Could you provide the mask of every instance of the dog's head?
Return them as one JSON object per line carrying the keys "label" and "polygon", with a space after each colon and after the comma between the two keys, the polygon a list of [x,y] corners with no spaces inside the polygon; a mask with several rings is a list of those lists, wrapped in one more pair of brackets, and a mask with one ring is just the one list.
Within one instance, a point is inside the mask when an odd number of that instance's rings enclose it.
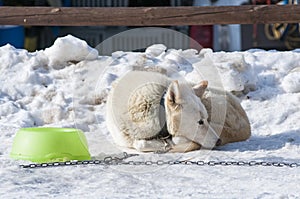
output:
{"label": "dog's head", "polygon": [[207,81],[203,81],[197,85],[192,88],[187,84],[179,82],[175,80],[170,85],[167,91],[166,96],[165,105],[166,109],[166,113],[167,125],[169,133],[174,137],[178,136],[182,136],[188,139],[201,145],[201,147],[209,149],[213,148],[215,146],[220,144],[220,140],[217,134],[209,124],[207,120],[209,116],[205,107],[202,103],[200,99],[204,92],[207,87]]}

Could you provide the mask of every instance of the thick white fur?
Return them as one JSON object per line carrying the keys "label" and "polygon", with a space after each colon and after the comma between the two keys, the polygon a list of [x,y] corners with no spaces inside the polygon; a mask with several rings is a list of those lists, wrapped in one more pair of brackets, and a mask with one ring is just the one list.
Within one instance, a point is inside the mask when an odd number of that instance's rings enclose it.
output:
{"label": "thick white fur", "polygon": [[[107,126],[116,144],[124,147],[133,148],[139,151],[158,151],[185,152],[199,149],[200,147],[212,149],[221,138],[222,144],[230,142],[245,140],[250,136],[250,125],[247,116],[237,100],[231,95],[226,95],[224,116],[226,120],[215,117],[210,108],[212,95],[206,93],[207,82],[197,85],[193,88],[188,84],[172,80],[159,73],[140,71],[131,71],[116,81],[109,95],[107,102]],[[166,118],[168,132],[172,137],[165,139],[157,137],[164,124]],[[165,113],[162,113],[160,104],[163,94],[166,93],[164,102],[165,106]],[[208,91],[213,92],[218,96],[218,92]],[[224,128],[221,126],[225,124]]]}
{"label": "thick white fur", "polygon": [[158,73],[151,72],[131,71],[115,82],[107,100],[107,126],[116,144],[122,146],[136,149],[140,151],[162,151],[166,150],[165,146],[165,142],[161,140],[153,139],[161,130],[164,124],[163,113],[160,112],[160,101],[165,91],[170,83],[170,80],[163,75]]}

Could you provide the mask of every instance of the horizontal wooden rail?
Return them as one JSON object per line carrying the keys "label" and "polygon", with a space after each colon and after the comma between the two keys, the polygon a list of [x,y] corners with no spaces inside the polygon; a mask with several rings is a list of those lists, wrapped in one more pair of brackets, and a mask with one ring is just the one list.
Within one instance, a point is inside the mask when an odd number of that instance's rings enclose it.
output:
{"label": "horizontal wooden rail", "polygon": [[0,25],[24,25],[47,26],[155,26],[178,25],[197,25],[220,24],[252,24],[261,23],[265,24],[270,23],[296,23],[300,22],[300,5],[244,5],[242,6],[227,6],[191,7],[192,6],[184,7],[61,7],[57,8],[51,7],[0,7]]}

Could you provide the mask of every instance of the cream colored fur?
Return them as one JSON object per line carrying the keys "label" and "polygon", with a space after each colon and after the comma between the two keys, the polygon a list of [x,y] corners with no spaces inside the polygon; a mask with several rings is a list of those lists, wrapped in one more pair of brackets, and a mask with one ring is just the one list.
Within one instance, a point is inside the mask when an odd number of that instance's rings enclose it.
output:
{"label": "cream colored fur", "polygon": [[[107,103],[107,126],[116,144],[124,147],[133,148],[139,151],[185,152],[200,149],[200,147],[211,149],[217,144],[225,144],[231,142],[241,141],[247,139],[250,135],[250,125],[247,117],[244,111],[235,97],[228,93],[217,104],[221,104],[216,110],[211,108],[211,99],[218,99],[224,92],[214,90],[206,91],[207,83],[205,81],[193,88],[189,84],[172,80],[161,74],[153,72],[131,71],[115,82],[112,90],[109,95]],[[167,138],[162,138],[159,134],[164,126],[165,120],[167,125],[168,132],[172,136]],[[160,103],[165,92],[164,103],[165,113]],[[218,116],[218,110],[222,110],[223,117]],[[212,103],[214,108],[217,103]],[[223,129],[223,123],[225,124]]]}
{"label": "cream colored fur", "polygon": [[[202,102],[205,106],[208,111],[209,116],[208,120],[210,124],[215,130],[219,134],[222,141],[222,145],[233,142],[243,141],[249,138],[251,134],[251,129],[249,121],[247,116],[238,99],[233,95],[229,92],[222,92],[218,90],[214,89],[209,89],[200,97]],[[211,104],[212,98],[216,99],[217,103],[214,104],[214,109],[220,110],[225,108],[225,122],[220,118],[216,117],[212,120],[211,116],[212,114],[212,109]],[[218,103],[218,99],[222,95],[222,99]],[[224,103],[224,97],[226,101]]]}

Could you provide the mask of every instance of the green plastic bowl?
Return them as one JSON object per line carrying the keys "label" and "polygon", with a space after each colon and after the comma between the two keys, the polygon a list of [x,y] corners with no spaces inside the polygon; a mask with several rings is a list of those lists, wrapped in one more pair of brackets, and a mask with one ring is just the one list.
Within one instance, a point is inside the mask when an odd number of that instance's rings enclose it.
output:
{"label": "green plastic bowl", "polygon": [[23,128],[18,131],[14,139],[10,156],[15,159],[28,160],[34,162],[40,163],[55,162],[62,162],[74,160],[90,160],[91,158],[88,148],[86,137],[82,131],[74,128],[66,128],[44,127],[38,127],[34,128]]}

